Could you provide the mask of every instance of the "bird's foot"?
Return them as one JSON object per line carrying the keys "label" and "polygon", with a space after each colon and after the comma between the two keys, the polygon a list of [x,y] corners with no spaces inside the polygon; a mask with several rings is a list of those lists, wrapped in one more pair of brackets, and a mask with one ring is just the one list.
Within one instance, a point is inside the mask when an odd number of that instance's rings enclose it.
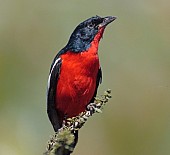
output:
{"label": "bird's foot", "polygon": [[102,107],[95,103],[91,103],[87,105],[87,111],[89,111],[90,115],[91,115],[96,112],[100,113],[103,112],[99,109]]}

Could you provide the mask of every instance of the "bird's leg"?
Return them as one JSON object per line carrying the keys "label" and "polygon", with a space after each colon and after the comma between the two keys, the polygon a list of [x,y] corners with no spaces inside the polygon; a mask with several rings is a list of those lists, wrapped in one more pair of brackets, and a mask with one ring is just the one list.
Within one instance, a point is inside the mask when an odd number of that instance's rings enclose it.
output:
{"label": "bird's leg", "polygon": [[96,104],[94,103],[89,103],[87,106],[87,112],[88,110],[90,115],[91,115],[95,112]]}
{"label": "bird's leg", "polygon": [[100,111],[101,106],[97,106],[99,105],[95,103],[91,103],[87,105],[87,111],[89,111],[90,115],[91,115],[96,112],[101,113],[101,109]]}

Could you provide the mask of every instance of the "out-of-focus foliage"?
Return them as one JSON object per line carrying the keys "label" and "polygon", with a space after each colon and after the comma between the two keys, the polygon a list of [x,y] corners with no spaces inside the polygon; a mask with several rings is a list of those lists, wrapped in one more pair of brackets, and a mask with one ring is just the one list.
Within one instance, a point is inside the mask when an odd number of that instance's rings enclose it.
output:
{"label": "out-of-focus foliage", "polygon": [[80,134],[79,142],[73,154],[90,155],[170,155],[170,15],[170,2],[166,0],[145,0],[141,1],[137,0],[122,1],[122,0],[89,1],[71,0],[67,1],[51,0],[46,1],[42,0],[0,0],[0,154],[5,155],[18,155],[43,154],[49,135],[54,133],[48,120],[46,112],[46,88],[49,68],[53,58],[58,50],[62,49],[68,40],[69,36],[77,24],[85,19],[95,15],[105,16],[110,15],[118,16],[117,20],[107,27],[104,37],[100,45],[99,52],[101,63],[103,70],[103,82],[100,87],[99,94],[108,88],[112,89],[113,100],[106,106],[102,115],[96,115],[81,129]]}

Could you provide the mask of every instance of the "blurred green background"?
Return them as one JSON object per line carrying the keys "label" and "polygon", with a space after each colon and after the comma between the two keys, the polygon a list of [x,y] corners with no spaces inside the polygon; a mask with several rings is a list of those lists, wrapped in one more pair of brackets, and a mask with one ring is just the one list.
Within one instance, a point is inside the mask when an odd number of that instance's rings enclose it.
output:
{"label": "blurred green background", "polygon": [[113,97],[104,110],[102,114],[97,114],[88,121],[80,131],[80,135],[79,142],[73,154],[74,155],[170,155],[170,1],[166,0],[131,0],[127,1],[119,0],[95,0],[91,1],[69,0],[28,0],[0,0],[0,155],[36,155],[41,154],[45,151],[46,143],[53,130],[46,114],[46,90],[49,68],[53,59],[56,54],[67,42],[70,35],[75,27],[82,21],[92,16],[98,15],[103,16],[111,15],[119,17],[116,21],[107,27],[104,37],[101,41],[99,51],[100,59],[103,70],[103,82],[99,89],[98,94],[102,94],[107,88],[111,88]]}

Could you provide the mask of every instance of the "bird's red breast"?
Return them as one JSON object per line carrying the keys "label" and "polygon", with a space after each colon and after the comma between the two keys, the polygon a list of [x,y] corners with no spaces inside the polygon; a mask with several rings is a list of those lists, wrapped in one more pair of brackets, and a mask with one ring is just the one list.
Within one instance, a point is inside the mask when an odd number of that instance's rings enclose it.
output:
{"label": "bird's red breast", "polygon": [[60,74],[56,88],[57,88],[56,95],[56,107],[59,113],[59,115],[63,115],[60,117],[71,117],[75,116],[84,111],[85,111],[87,104],[89,103],[93,96],[95,91],[97,74],[100,66],[99,63],[98,52],[98,45],[99,41],[102,36],[104,29],[101,29],[92,42],[90,47],[87,51],[79,52],[81,53],[76,53],[69,51],[61,55],[62,63]]}

